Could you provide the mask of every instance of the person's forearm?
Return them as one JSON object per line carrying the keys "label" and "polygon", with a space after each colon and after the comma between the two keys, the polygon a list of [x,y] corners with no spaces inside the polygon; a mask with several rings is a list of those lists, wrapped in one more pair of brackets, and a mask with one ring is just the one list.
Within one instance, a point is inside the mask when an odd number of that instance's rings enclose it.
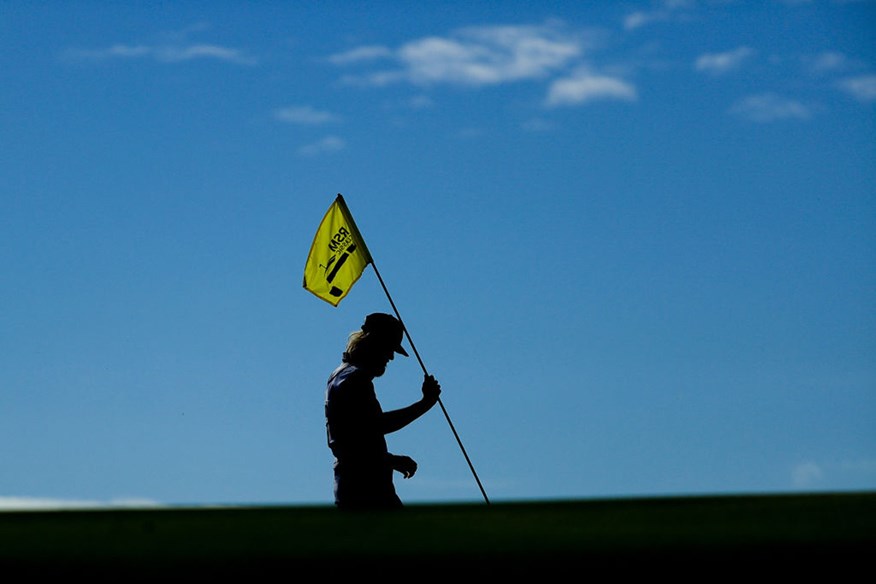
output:
{"label": "person's forearm", "polygon": [[427,412],[433,406],[435,402],[430,402],[423,399],[407,407],[383,413],[381,421],[384,434],[392,433],[406,426]]}

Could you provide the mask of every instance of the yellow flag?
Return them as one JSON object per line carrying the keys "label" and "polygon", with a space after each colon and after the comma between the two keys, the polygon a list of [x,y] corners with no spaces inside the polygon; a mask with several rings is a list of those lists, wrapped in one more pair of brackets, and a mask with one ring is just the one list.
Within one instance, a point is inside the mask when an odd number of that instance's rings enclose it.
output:
{"label": "yellow flag", "polygon": [[304,275],[304,287],[318,297],[335,306],[344,298],[372,260],[364,241],[355,224],[342,196],[338,194],[336,199],[329,208],[318,228],[305,264]]}

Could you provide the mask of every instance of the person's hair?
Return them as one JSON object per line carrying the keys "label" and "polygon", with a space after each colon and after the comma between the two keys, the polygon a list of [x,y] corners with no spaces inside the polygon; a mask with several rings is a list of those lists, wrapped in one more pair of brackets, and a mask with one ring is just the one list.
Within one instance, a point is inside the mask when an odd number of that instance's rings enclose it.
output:
{"label": "person's hair", "polygon": [[353,332],[349,334],[346,350],[347,354],[352,354],[356,349],[362,341],[368,337],[368,333],[359,330]]}

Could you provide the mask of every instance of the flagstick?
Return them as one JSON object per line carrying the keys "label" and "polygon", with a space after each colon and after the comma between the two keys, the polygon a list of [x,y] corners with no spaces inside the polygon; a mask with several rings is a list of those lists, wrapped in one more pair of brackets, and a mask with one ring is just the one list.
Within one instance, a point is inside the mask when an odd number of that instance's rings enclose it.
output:
{"label": "flagstick", "polygon": [[[371,264],[386,295],[398,319],[402,324],[404,332],[413,351],[425,375],[429,374],[415,346],[386,286],[372,258]],[[440,406],[470,468],[473,475],[488,506],[490,502],[474,468],[456,431],[447,411],[439,397],[437,402]]]}

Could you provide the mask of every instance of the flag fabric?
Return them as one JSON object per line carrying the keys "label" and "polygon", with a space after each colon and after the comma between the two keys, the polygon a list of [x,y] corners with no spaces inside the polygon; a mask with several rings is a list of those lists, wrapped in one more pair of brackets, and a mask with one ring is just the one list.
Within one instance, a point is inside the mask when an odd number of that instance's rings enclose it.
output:
{"label": "flag fabric", "polygon": [[303,286],[311,293],[335,306],[345,297],[372,259],[363,239],[350,213],[342,196],[338,194],[336,199],[329,208],[318,228],[305,264]]}

